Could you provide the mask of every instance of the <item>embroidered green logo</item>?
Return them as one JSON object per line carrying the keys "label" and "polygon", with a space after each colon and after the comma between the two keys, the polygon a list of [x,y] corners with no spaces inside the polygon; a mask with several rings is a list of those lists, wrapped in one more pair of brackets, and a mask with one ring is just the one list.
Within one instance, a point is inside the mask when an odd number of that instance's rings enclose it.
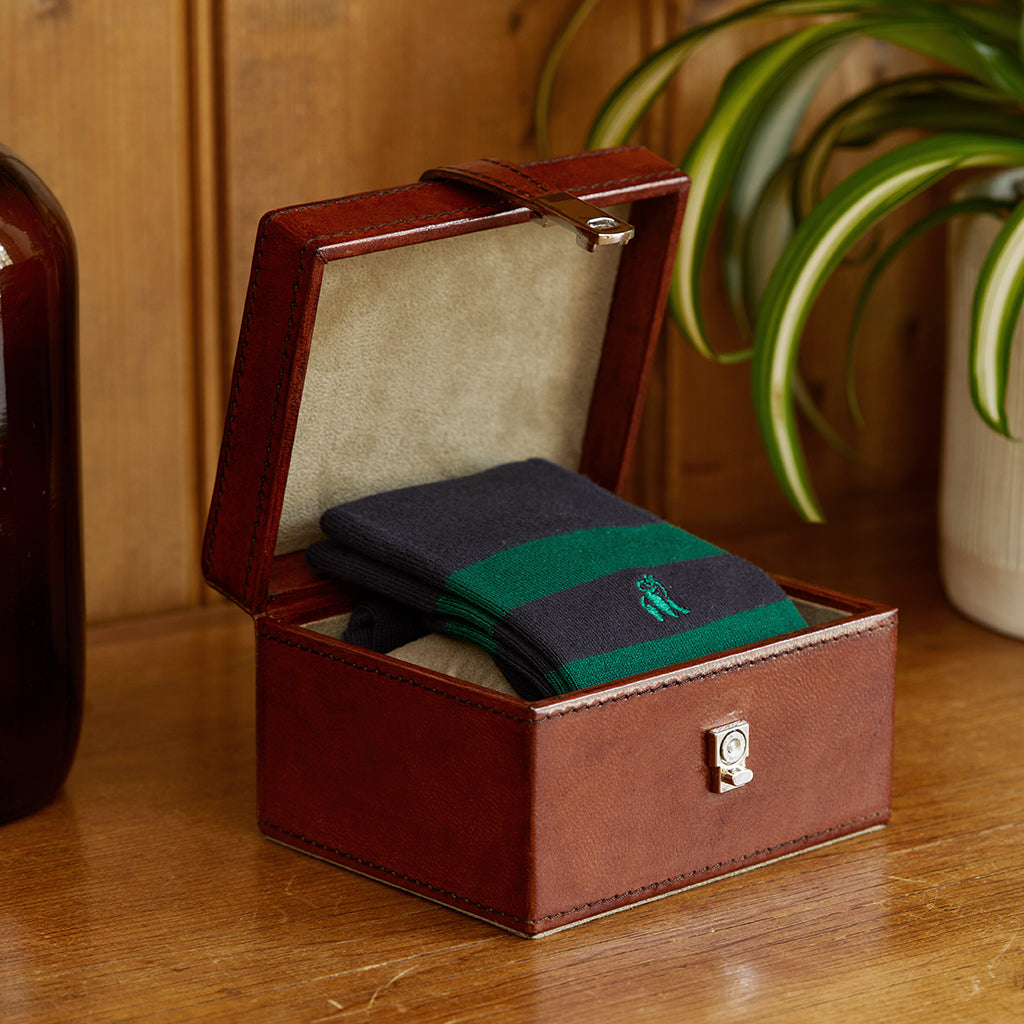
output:
{"label": "embroidered green logo", "polygon": [[641,607],[661,623],[667,617],[676,618],[683,614],[689,614],[689,610],[678,605],[669,597],[664,586],[650,574],[646,574],[636,581],[636,586],[642,591]]}

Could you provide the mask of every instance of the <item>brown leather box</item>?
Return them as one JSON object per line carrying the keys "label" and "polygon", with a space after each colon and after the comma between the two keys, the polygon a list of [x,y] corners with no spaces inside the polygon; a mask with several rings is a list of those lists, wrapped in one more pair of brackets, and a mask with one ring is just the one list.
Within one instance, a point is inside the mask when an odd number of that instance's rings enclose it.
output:
{"label": "brown leather box", "polygon": [[[302,560],[323,509],[345,499],[538,455],[583,472],[611,490],[620,490],[630,456],[689,183],[679,170],[633,147],[515,167],[491,161],[441,173],[478,184],[431,181],[273,212],[260,224],[203,556],[208,581],[251,612],[256,625],[260,829],[274,840],[531,937],[882,825],[889,817],[896,612],[891,608],[799,583],[783,582],[813,625],[774,640],[532,704],[484,686],[347,644],[332,634],[351,601],[339,586],[312,577]],[[575,196],[612,211],[636,227],[633,242],[583,251],[564,230],[539,228],[536,213],[574,220],[582,234],[615,233],[620,225],[572,202]]]}

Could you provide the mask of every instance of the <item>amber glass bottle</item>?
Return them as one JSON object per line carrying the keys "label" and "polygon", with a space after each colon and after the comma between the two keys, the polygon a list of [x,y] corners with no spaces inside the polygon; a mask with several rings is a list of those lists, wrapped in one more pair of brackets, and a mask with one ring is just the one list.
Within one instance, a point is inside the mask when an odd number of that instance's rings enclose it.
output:
{"label": "amber glass bottle", "polygon": [[38,177],[13,154],[0,146],[0,823],[39,809],[56,795],[70,768],[80,732],[83,697],[83,608],[79,500],[76,349],[77,309],[76,257],[72,233],[60,205]]}

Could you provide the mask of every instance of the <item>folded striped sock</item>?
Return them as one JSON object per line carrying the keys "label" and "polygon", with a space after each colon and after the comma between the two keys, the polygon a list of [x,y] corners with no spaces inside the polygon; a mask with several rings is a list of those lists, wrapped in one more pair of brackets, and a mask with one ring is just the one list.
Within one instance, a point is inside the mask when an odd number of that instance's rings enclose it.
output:
{"label": "folded striped sock", "polygon": [[618,679],[803,628],[805,622],[777,584],[754,566],[624,501],[585,478],[540,459],[502,465],[475,475],[372,495],[325,511],[320,524],[326,537],[306,552],[312,568],[418,610],[429,628],[471,642],[490,652],[517,692],[528,699],[538,699]]}

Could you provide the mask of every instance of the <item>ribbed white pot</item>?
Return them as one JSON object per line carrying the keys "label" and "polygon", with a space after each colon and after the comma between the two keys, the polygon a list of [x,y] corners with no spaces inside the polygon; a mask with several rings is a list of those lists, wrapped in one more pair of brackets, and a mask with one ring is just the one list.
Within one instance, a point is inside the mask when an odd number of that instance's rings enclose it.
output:
{"label": "ribbed white pot", "polygon": [[[1024,442],[1005,439],[982,422],[971,402],[967,372],[973,285],[986,252],[998,230],[998,221],[989,217],[960,218],[951,223],[948,250],[949,302],[947,356],[939,510],[940,565],[944,587],[951,603],[969,617],[993,629],[1024,640]],[[1009,421],[1013,437],[1024,438],[1024,330],[1018,329],[1011,361],[1008,400]],[[1024,183],[1024,172],[998,178],[996,187],[1019,199],[1016,183]]]}

